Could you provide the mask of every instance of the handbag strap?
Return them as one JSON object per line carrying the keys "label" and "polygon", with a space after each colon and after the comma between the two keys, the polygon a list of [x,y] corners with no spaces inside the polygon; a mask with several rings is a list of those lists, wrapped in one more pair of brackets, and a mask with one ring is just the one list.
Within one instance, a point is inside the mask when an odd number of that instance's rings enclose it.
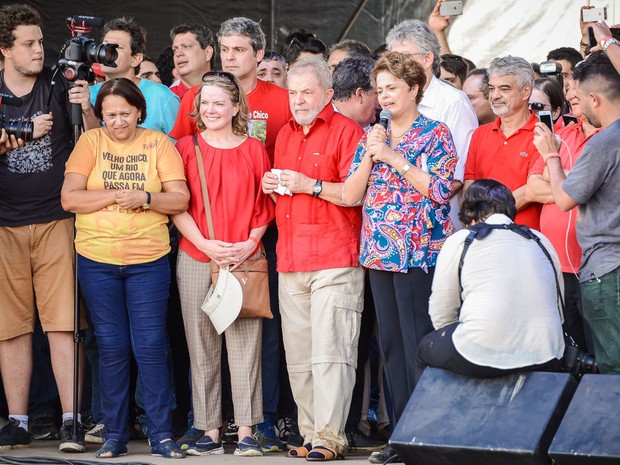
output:
{"label": "handbag strap", "polygon": [[211,240],[215,240],[215,235],[208,191],[203,157],[198,142],[198,136],[194,135],[193,139],[194,141],[196,162],[198,169],[201,184],[201,188],[208,229],[209,237]]}

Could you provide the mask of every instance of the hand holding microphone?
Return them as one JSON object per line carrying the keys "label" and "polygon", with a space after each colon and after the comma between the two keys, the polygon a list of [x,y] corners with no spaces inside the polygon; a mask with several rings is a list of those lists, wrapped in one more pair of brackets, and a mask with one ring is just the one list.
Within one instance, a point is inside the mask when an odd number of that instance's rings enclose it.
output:
{"label": "hand holding microphone", "polygon": [[373,161],[384,161],[376,157],[380,156],[381,152],[387,148],[386,142],[388,138],[387,129],[389,123],[392,117],[391,111],[387,110],[382,110],[380,114],[380,119],[379,124],[375,124],[371,131],[369,132],[367,140],[367,151]]}

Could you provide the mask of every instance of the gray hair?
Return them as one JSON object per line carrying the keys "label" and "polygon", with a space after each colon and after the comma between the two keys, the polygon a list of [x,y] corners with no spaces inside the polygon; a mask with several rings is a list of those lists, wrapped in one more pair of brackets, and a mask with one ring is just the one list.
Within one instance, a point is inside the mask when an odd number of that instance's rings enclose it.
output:
{"label": "gray hair", "polygon": [[332,74],[334,94],[333,99],[336,101],[348,101],[358,88],[362,88],[366,92],[370,91],[373,87],[371,80],[371,73],[375,63],[371,58],[362,57],[346,58],[337,64]]}
{"label": "gray hair", "polygon": [[508,55],[509,56],[495,58],[490,64],[488,68],[488,75],[503,76],[509,74],[511,74],[515,76],[519,90],[524,89],[522,88],[528,84],[533,90],[535,78],[533,69],[529,62],[522,58]]}
{"label": "gray hair", "polygon": [[434,74],[438,76],[440,72],[440,46],[437,37],[427,24],[419,20],[408,19],[401,22],[393,27],[388,33],[386,40],[388,50],[391,50],[394,44],[406,40],[413,42],[418,48],[421,53],[431,52],[433,55],[433,60],[432,69]]}
{"label": "gray hair", "polygon": [[222,23],[220,29],[217,34],[218,43],[221,43],[221,37],[238,36],[245,37],[249,39],[255,53],[266,48],[266,40],[265,35],[258,23],[246,17],[236,17],[227,20]]}
{"label": "gray hair", "polygon": [[326,61],[320,58],[314,57],[307,57],[298,60],[289,68],[287,74],[289,78],[297,74],[304,74],[304,71],[309,70],[312,72],[317,79],[320,86],[325,90],[331,89],[333,85],[332,76],[329,67]]}

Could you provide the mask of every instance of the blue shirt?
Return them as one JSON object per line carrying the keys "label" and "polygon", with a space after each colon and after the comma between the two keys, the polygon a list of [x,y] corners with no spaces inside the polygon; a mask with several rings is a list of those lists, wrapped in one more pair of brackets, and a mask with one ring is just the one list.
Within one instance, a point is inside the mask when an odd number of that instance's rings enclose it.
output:
{"label": "blue shirt", "polygon": [[[167,87],[161,84],[145,79],[141,79],[138,84],[138,87],[144,96],[147,104],[147,116],[144,122],[139,126],[169,134],[175,123],[180,104],[179,98]],[[94,105],[102,83],[90,87],[90,94],[91,104]]]}

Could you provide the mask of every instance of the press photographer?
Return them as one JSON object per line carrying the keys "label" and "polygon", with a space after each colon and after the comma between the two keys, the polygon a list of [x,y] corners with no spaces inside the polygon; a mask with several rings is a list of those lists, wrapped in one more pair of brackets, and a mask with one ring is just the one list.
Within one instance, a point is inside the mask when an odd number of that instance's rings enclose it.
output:
{"label": "press photographer", "polygon": [[443,368],[466,376],[483,377],[499,376],[517,371],[559,371],[562,367],[560,360],[564,351],[563,318],[559,303],[559,294],[563,293],[563,281],[557,254],[547,239],[537,231],[512,223],[516,213],[515,200],[510,190],[499,182],[489,179],[481,179],[474,182],[464,194],[459,219],[468,227],[448,237],[438,257],[429,305],[429,313],[436,330],[423,338],[418,349],[418,378],[426,366]]}
{"label": "press photographer", "polygon": [[[1,105],[4,119],[0,142],[0,273],[0,300],[3,304],[3,317],[0,321],[0,366],[11,421],[0,432],[3,446],[17,447],[27,445],[31,439],[28,430],[28,398],[32,369],[32,336],[36,310],[49,341],[51,358],[62,407],[61,451],[84,451],[83,436],[71,437],[74,419],[72,413],[73,385],[73,332],[74,326],[73,277],[73,215],[63,210],[59,201],[65,165],[72,148],[72,131],[67,116],[71,103],[80,105],[85,124],[98,123],[84,92],[86,81],[76,80],[77,86],[70,89],[64,79],[60,78],[52,85],[52,70],[44,66],[43,35],[41,29],[41,16],[36,10],[26,4],[13,4],[0,7],[0,52],[5,65],[0,74],[0,94],[21,99],[21,106]],[[28,122],[32,122],[32,141],[27,135]]]}

